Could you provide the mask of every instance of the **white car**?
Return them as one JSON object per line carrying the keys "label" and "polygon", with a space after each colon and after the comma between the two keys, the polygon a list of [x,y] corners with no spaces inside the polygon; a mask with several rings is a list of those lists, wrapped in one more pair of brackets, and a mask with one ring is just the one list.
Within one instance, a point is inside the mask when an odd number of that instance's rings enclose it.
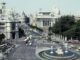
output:
{"label": "white car", "polygon": [[29,40],[29,37],[27,37],[27,38],[23,40],[25,41]]}
{"label": "white car", "polygon": [[33,42],[29,41],[29,45],[32,45],[32,43]]}
{"label": "white car", "polygon": [[29,37],[31,40],[32,36],[32,35],[30,35]]}
{"label": "white car", "polygon": [[31,41],[29,44],[30,45],[32,45]]}
{"label": "white car", "polygon": [[27,41],[27,39],[24,39],[24,41]]}

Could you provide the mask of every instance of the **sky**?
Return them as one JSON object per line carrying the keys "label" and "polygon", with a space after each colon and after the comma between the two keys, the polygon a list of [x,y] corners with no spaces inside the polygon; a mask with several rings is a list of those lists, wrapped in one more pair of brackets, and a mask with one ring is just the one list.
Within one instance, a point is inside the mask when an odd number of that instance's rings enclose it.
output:
{"label": "sky", "polygon": [[[38,9],[46,10],[50,10],[55,7],[57,7],[59,10],[60,8],[61,14],[72,14],[70,13],[74,14],[78,13],[76,14],[80,13],[80,0],[4,0],[6,2],[7,4],[8,9],[9,8],[13,8],[17,11],[19,12],[23,12],[23,11],[28,14],[38,11],[40,10]],[[1,3],[3,0],[1,0],[0,0],[0,4]]]}

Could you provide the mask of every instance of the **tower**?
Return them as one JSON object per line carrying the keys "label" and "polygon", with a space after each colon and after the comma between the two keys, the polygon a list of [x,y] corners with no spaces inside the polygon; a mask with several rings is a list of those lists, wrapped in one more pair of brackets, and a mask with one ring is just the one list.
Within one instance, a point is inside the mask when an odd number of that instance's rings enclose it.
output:
{"label": "tower", "polygon": [[6,10],[6,3],[4,2],[1,3],[2,15],[1,16],[2,20],[5,20],[5,16]]}
{"label": "tower", "polygon": [[60,15],[60,10],[58,8],[54,7],[53,9],[52,7],[52,12],[54,16],[56,16]]}

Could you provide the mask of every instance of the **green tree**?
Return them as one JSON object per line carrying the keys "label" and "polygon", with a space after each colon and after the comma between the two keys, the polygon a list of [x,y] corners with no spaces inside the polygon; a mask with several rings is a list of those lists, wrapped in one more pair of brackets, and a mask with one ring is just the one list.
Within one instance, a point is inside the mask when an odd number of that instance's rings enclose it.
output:
{"label": "green tree", "polygon": [[57,22],[56,20],[56,22],[52,28],[52,29],[54,33],[63,34],[63,32],[64,32],[70,29],[70,27],[71,29],[74,24],[75,24],[75,20],[74,16],[70,16],[69,15],[65,16],[61,16],[58,20]]}
{"label": "green tree", "polygon": [[74,26],[73,24],[73,27],[63,33],[63,34],[67,36],[69,40],[72,36],[73,39],[76,39],[80,40],[80,19],[79,22],[78,20]]}
{"label": "green tree", "polygon": [[72,38],[70,37],[75,38],[75,31],[76,27],[74,25],[74,27],[64,32],[63,33],[64,36],[67,36],[68,39],[70,39]]}
{"label": "green tree", "polygon": [[39,31],[43,32],[43,29],[40,28],[36,26],[30,25],[29,25],[31,28],[36,29]]}
{"label": "green tree", "polygon": [[3,40],[5,37],[6,36],[2,33],[1,35],[0,33],[0,44],[1,44]]}
{"label": "green tree", "polygon": [[19,30],[19,38],[23,36],[25,36],[24,30],[22,28],[18,28]]}
{"label": "green tree", "polygon": [[75,32],[75,38],[79,39],[80,41],[80,20],[76,22],[76,24],[75,29],[76,27]]}

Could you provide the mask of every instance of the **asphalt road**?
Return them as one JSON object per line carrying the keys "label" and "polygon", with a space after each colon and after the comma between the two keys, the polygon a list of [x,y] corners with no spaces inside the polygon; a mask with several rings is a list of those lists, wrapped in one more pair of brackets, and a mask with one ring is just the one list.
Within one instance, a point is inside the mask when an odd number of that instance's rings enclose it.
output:
{"label": "asphalt road", "polygon": [[[14,44],[15,44],[15,48],[14,48],[13,52],[12,52],[9,54],[7,59],[5,60],[40,60],[36,57],[35,53],[35,51],[36,41],[35,43],[33,39],[32,42],[33,42],[32,46],[26,45],[26,43],[24,41],[25,38],[23,37],[24,38],[17,39],[11,42]],[[38,35],[38,36],[40,35],[34,32],[32,32],[28,30],[26,30],[26,28],[29,29],[31,29],[27,26],[28,27],[24,26],[23,26],[26,31],[24,32],[28,34],[26,34],[27,36],[32,35]],[[29,33],[30,34],[27,33],[28,31]]]}
{"label": "asphalt road", "polygon": [[[5,60],[40,60],[36,57],[35,52],[35,41],[34,44],[32,46],[26,45],[24,41],[23,42],[24,38],[22,38],[20,39],[15,40],[14,44],[16,45],[16,46],[13,53],[9,55],[7,59]],[[16,41],[17,41],[17,42],[16,43]]]}

